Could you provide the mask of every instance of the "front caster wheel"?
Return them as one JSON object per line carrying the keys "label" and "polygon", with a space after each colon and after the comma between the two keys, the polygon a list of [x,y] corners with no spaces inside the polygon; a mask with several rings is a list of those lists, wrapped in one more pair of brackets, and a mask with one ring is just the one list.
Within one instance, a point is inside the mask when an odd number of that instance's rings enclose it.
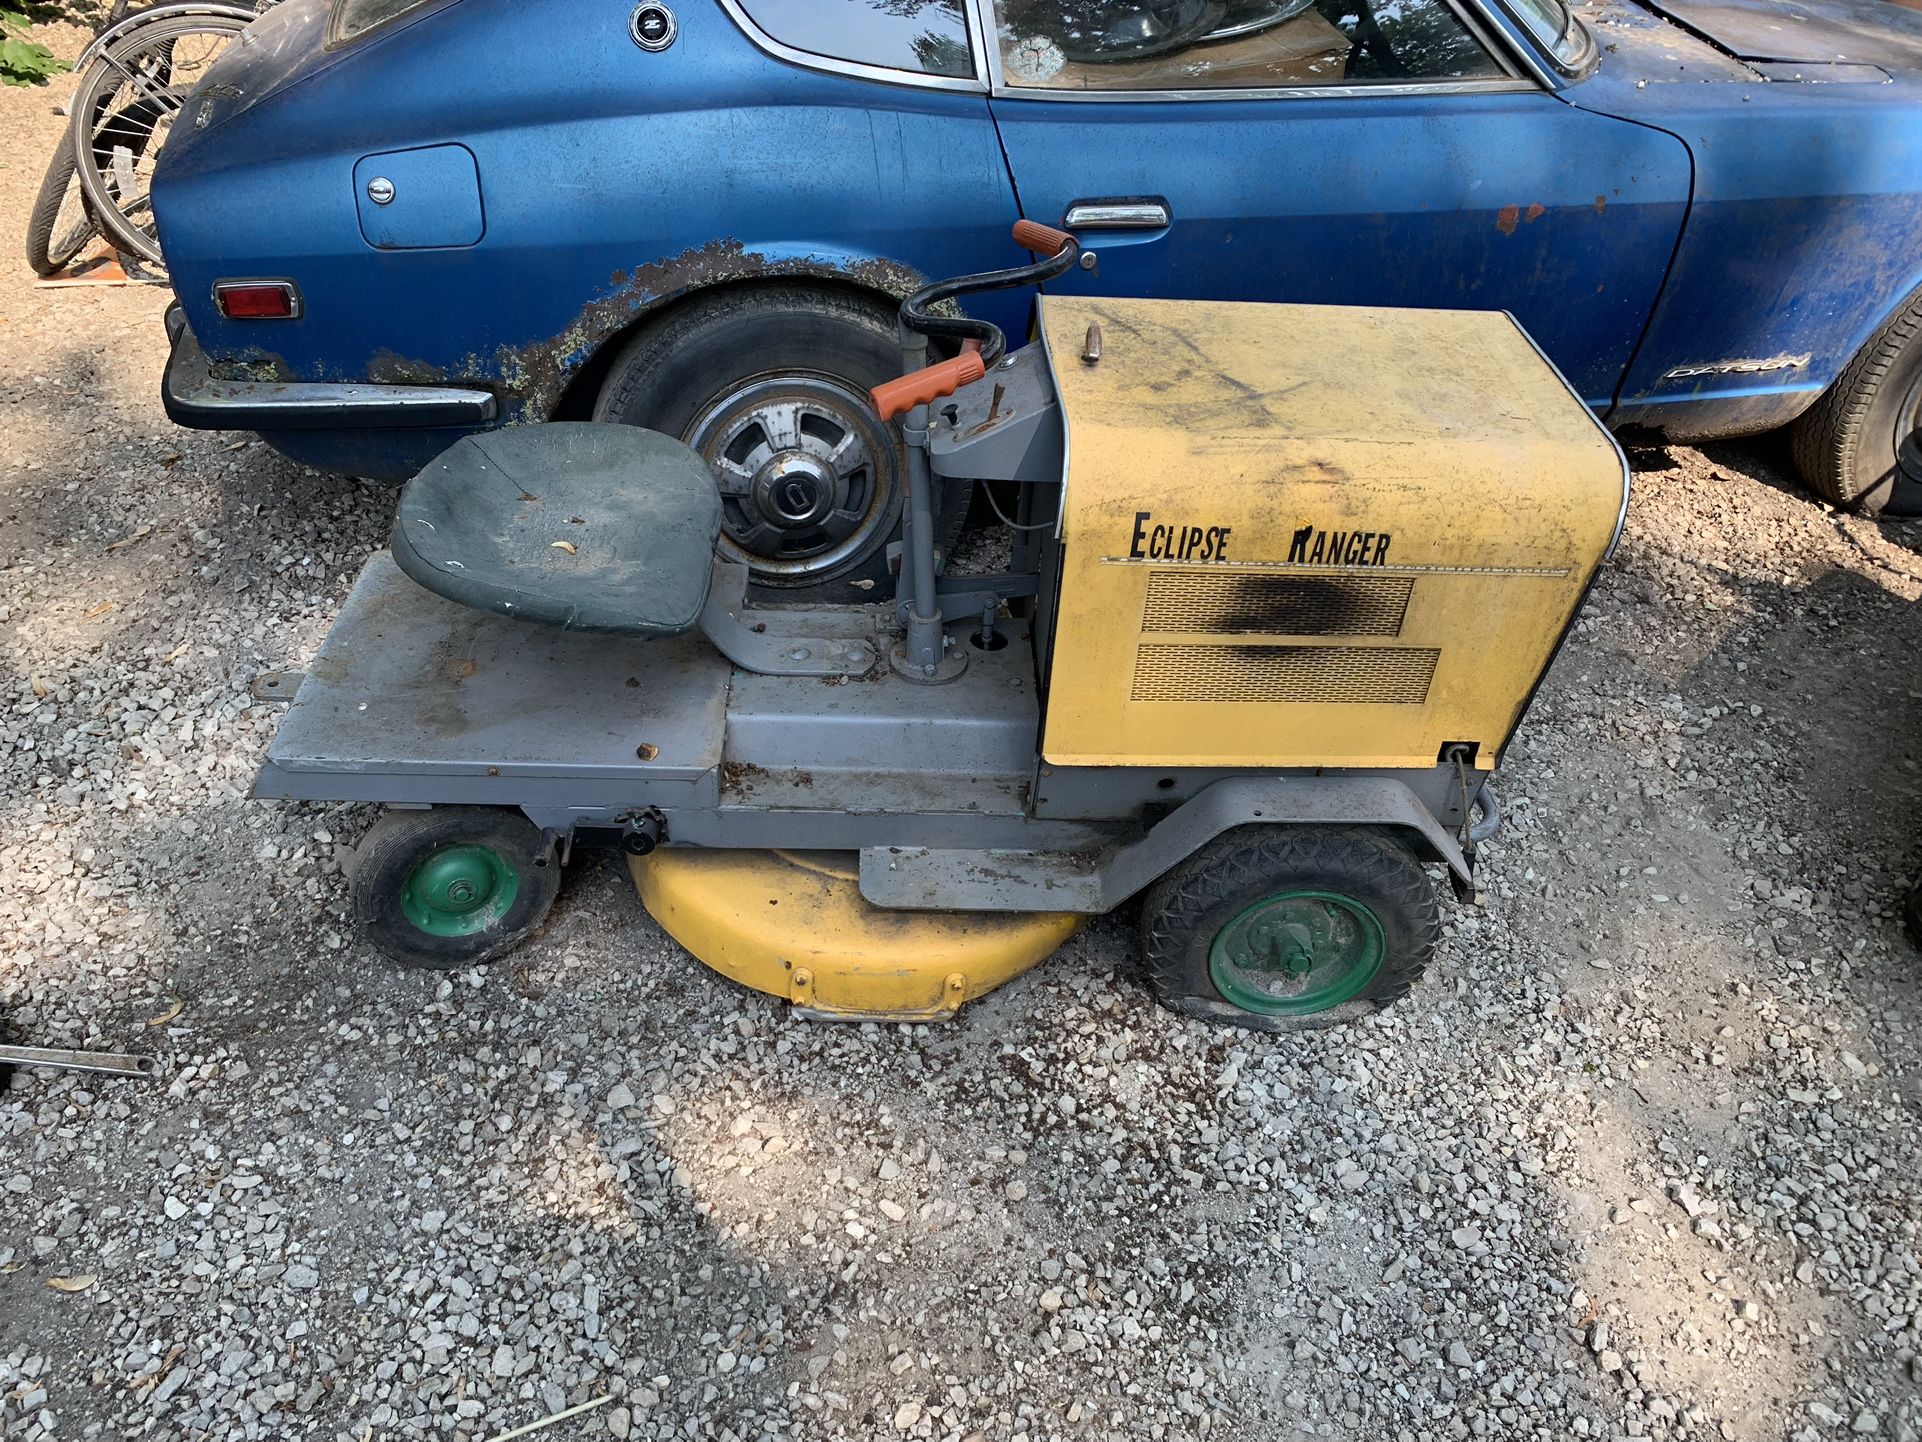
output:
{"label": "front caster wheel", "polygon": [[1163,1005],[1209,1020],[1276,1031],[1335,1024],[1383,1007],[1408,993],[1438,945],[1440,922],[1433,886],[1412,853],[1391,835],[1372,829],[1253,825],[1226,832],[1159,880],[1146,896],[1140,928],[1148,982]]}
{"label": "front caster wheel", "polygon": [[520,813],[496,808],[459,806],[387,813],[369,830],[357,849],[350,891],[362,936],[401,965],[437,969],[459,969],[493,960],[519,945],[542,924],[559,888],[560,866],[551,844],[543,845],[540,831]]}

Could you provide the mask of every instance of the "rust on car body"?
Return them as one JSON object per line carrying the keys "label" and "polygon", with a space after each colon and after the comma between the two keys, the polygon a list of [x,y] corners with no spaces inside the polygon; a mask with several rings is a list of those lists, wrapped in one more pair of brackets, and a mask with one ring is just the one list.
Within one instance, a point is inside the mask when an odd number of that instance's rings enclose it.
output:
{"label": "rust on car body", "polygon": [[[730,237],[610,275],[610,290],[587,301],[570,324],[554,335],[526,343],[500,345],[490,357],[472,352],[453,365],[439,365],[382,348],[367,361],[363,378],[376,384],[478,385],[494,391],[501,399],[503,420],[509,424],[541,421],[553,416],[574,376],[610,341],[661,308],[692,294],[719,286],[774,279],[811,279],[853,286],[899,299],[926,284],[926,277],[910,266],[880,258],[837,260],[817,255],[771,256]],[[216,364],[216,375],[225,380],[282,381],[331,379],[317,376],[296,376],[278,353],[252,348],[243,358]]]}
{"label": "rust on car body", "polygon": [[816,255],[776,256],[748,248],[738,239],[726,238],[610,275],[610,291],[587,302],[572,323],[555,335],[529,343],[498,348],[489,375],[475,378],[495,382],[501,387],[509,423],[543,420],[554,414],[567,387],[578,372],[607,343],[665,305],[716,286],[775,279],[810,279],[850,284],[899,299],[926,284],[926,278],[910,266],[879,258],[842,261]]}

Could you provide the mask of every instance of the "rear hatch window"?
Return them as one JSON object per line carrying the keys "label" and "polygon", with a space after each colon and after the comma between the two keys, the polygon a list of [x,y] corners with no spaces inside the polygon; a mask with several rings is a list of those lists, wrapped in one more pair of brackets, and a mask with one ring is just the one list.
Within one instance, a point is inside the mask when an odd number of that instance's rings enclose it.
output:
{"label": "rear hatch window", "polygon": [[436,1],[432,0],[333,0],[326,36],[326,46],[330,50],[350,43]]}

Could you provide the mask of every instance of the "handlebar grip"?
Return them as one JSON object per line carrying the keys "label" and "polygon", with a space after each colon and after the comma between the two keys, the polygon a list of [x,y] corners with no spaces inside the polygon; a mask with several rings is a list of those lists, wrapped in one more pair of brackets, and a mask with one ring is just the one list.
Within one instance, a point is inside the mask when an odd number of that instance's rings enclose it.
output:
{"label": "handlebar grip", "polygon": [[960,387],[982,379],[986,372],[979,352],[968,352],[872,388],[870,398],[881,419],[890,420],[914,407],[952,394]]}
{"label": "handlebar grip", "polygon": [[1054,256],[1074,241],[1074,237],[1064,231],[1029,220],[1024,219],[1015,222],[1012,228],[1012,237],[1017,244],[1033,253],[1046,256]]}

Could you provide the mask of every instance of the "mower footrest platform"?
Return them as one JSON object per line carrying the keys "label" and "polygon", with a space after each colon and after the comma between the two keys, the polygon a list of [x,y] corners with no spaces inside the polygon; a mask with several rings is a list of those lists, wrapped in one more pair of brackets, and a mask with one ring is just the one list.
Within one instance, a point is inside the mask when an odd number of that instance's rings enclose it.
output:
{"label": "mower footrest platform", "polygon": [[524,624],[457,604],[414,584],[384,551],[368,562],[269,745],[255,793],[259,796],[417,804],[485,804],[560,809],[712,800],[722,754],[730,665],[698,634],[657,641],[589,635]]}
{"label": "mower footrest platform", "polygon": [[1251,823],[1380,827],[1398,834],[1419,859],[1443,862],[1460,885],[1472,885],[1472,867],[1457,841],[1403,780],[1382,776],[1248,776],[1217,780],[1135,838],[1102,850],[1020,850],[869,846],[861,852],[860,884],[863,896],[876,907],[994,911],[1013,907],[1099,914],[1113,909],[1225,832]]}

